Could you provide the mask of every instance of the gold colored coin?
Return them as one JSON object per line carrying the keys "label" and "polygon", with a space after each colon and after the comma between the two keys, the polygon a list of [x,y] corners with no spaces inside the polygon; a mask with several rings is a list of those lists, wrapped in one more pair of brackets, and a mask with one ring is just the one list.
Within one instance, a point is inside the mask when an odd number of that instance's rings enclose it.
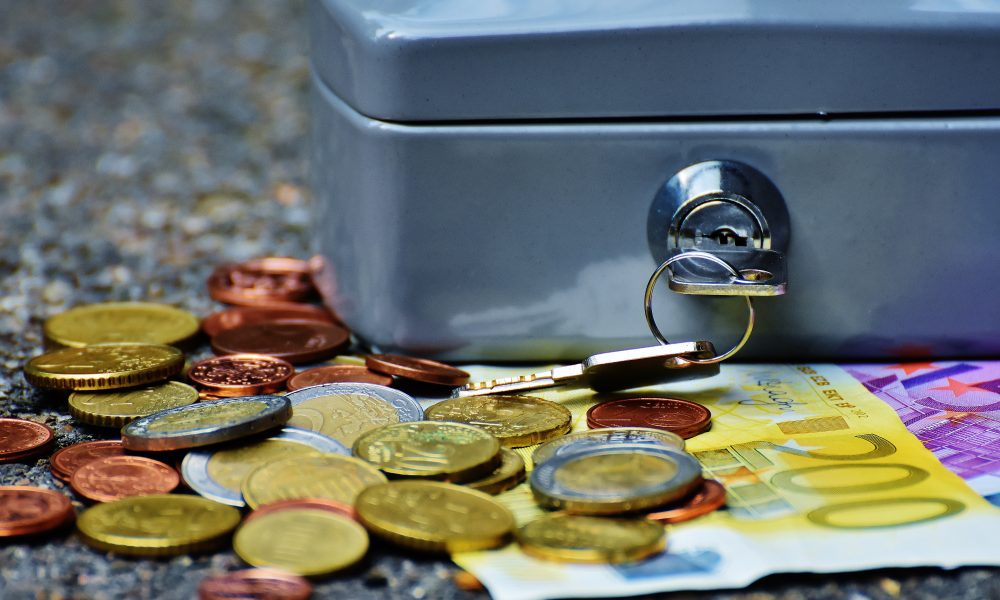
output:
{"label": "gold colored coin", "polygon": [[126,498],[112,502],[96,505],[84,511],[76,521],[80,534],[86,544],[101,550],[139,556],[168,556],[212,549],[226,542],[230,533],[240,522],[240,514],[237,509],[194,496],[180,495],[151,495]]}
{"label": "gold colored coin", "polygon": [[548,514],[520,528],[517,533],[517,539],[524,553],[541,559],[577,563],[619,563],[639,560],[663,551],[666,546],[665,530],[662,525],[645,519],[618,519],[560,514]]}
{"label": "gold colored coin", "polygon": [[498,547],[506,543],[514,527],[514,517],[507,508],[485,493],[446,483],[423,481],[399,481],[370,487],[360,494],[355,505],[360,521],[375,535],[405,547],[432,552],[457,552],[481,550]]}
{"label": "gold colored coin", "polygon": [[373,464],[384,472],[399,476],[437,479],[459,483],[479,479],[493,472],[500,463],[500,443],[494,436],[477,427],[459,423],[431,421],[416,421],[385,426],[366,433],[355,442],[353,450],[354,455]]}
{"label": "gold colored coin", "polygon": [[357,458],[331,454],[316,454],[269,462],[252,470],[243,481],[242,490],[244,499],[252,509],[275,501],[308,498],[328,499],[352,505],[363,490],[374,485],[385,483],[387,479],[378,469]]}
{"label": "gold colored coin", "polygon": [[466,487],[494,495],[513,488],[525,480],[526,474],[526,469],[524,461],[516,452],[507,448],[501,448],[501,464],[493,473],[482,479],[466,483]]}
{"label": "gold colored coin", "polygon": [[73,392],[68,399],[70,412],[77,420],[94,426],[119,428],[136,418],[171,408],[192,404],[198,401],[198,391],[188,385],[173,380],[165,383],[119,391],[95,392]]}
{"label": "gold colored coin", "polygon": [[173,345],[189,340],[196,335],[199,329],[198,319],[189,312],[167,305],[143,302],[113,302],[80,306],[49,318],[44,324],[44,334],[49,341],[65,347],[82,347],[94,344],[109,343],[143,343]]}
{"label": "gold colored coin", "polygon": [[328,394],[306,400],[293,406],[293,415],[288,425],[319,432],[335,439],[350,448],[362,434],[378,427],[400,422],[398,411],[389,403],[371,395],[359,394]]}
{"label": "gold colored coin", "polygon": [[24,369],[25,379],[34,386],[47,389],[73,391],[95,391],[140,386],[162,381],[180,373],[184,363],[184,357],[180,350],[164,345],[134,343],[136,344],[104,344],[55,350],[30,359]]}
{"label": "gold colored coin", "polygon": [[571,412],[562,405],[536,397],[517,395],[487,395],[443,400],[427,409],[425,415],[426,420],[458,422],[473,425],[484,429],[499,439],[504,447],[522,447],[541,443],[562,435],[570,430],[572,422]]}
{"label": "gold colored coin", "polygon": [[350,567],[363,558],[369,546],[368,534],[363,527],[350,518],[326,510],[303,508],[290,508],[269,513],[250,520],[240,527],[234,537],[234,550],[245,562],[258,567],[274,567],[305,576],[325,575]]}

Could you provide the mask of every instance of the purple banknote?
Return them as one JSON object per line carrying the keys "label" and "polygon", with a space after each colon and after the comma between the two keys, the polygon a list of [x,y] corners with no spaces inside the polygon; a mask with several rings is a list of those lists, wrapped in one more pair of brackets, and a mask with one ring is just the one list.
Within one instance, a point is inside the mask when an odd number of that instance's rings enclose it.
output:
{"label": "purple banknote", "polygon": [[918,362],[887,365],[841,365],[853,376],[894,409],[908,429],[952,471],[965,479],[970,486],[994,504],[1000,506],[1000,361],[961,361],[957,362]]}

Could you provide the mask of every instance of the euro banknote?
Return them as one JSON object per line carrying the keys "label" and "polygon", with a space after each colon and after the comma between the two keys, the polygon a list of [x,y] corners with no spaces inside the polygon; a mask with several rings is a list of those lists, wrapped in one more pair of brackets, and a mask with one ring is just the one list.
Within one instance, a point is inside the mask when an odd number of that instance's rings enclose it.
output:
{"label": "euro banknote", "polygon": [[[687,448],[701,463],[706,475],[723,483],[727,491],[727,508],[691,522],[668,527],[668,552],[644,561],[625,565],[574,565],[540,560],[525,555],[513,544],[496,551],[456,554],[452,560],[478,577],[497,600],[616,596],[666,591],[741,587],[771,573],[848,571],[884,567],[925,566],[1000,565],[1000,555],[992,542],[1000,533],[1000,512],[945,466],[905,427],[891,406],[875,396],[845,369],[832,365],[728,365],[714,378],[630,391],[627,395],[677,396],[697,401],[713,411],[712,429],[688,441]],[[587,391],[551,389],[535,393],[572,409],[575,429],[586,429],[585,411],[594,403],[626,394],[597,395]],[[541,514],[526,484],[498,496],[523,524]],[[504,376],[511,370],[484,367],[473,369],[475,376]],[[520,451],[530,464],[531,447]]]}

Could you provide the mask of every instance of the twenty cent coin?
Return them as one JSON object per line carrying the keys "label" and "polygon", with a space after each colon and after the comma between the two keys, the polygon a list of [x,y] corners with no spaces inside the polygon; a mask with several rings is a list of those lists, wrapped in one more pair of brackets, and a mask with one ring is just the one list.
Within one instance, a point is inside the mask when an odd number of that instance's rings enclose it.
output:
{"label": "twenty cent coin", "polygon": [[94,344],[109,343],[142,343],[176,345],[189,340],[198,332],[198,319],[188,312],[168,305],[143,302],[111,302],[79,306],[49,318],[44,324],[44,333],[47,339],[56,344],[69,347],[81,347]]}
{"label": "twenty cent coin", "polygon": [[372,371],[366,367],[358,365],[332,365],[307,370],[297,374],[288,381],[288,390],[296,390],[317,385],[331,383],[364,383],[388,386],[392,384],[393,380],[391,376],[385,375]]}
{"label": "twenty cent coin", "polygon": [[198,600],[308,600],[312,594],[313,586],[303,577],[279,570],[260,568],[262,569],[248,569],[205,578],[198,585]]}
{"label": "twenty cent coin", "polygon": [[206,393],[221,397],[236,397],[260,394],[267,394],[283,390],[288,380],[295,372],[294,367],[286,361],[275,357],[257,354],[234,354],[225,356],[206,359],[193,364],[188,372],[188,378]]}
{"label": "twenty cent coin", "polygon": [[500,463],[500,442],[489,433],[477,427],[459,423],[428,421],[419,421],[385,426],[368,432],[358,438],[353,447],[353,451],[356,456],[371,463],[386,473],[398,476],[437,479],[459,483],[479,479],[493,472]]}
{"label": "twenty cent coin", "polygon": [[420,382],[453,387],[463,385],[469,381],[470,374],[464,371],[433,360],[386,354],[374,354],[366,357],[366,366],[374,371]]}
{"label": "twenty cent coin", "polygon": [[125,456],[125,450],[120,440],[102,440],[81,443],[69,446],[58,451],[50,457],[50,469],[55,477],[64,481],[69,482],[72,476],[80,467],[94,460],[111,456]]}
{"label": "twenty cent coin", "polygon": [[73,519],[74,515],[70,501],[65,495],[44,488],[25,486],[0,486],[0,538],[36,534],[55,529]]}
{"label": "twenty cent coin", "polygon": [[258,467],[281,459],[304,456],[322,452],[350,455],[350,450],[335,440],[319,433],[292,427],[286,427],[274,436],[250,444],[189,452],[180,464],[184,480],[195,492],[209,499],[233,506],[242,507],[246,505],[240,488],[247,475]]}
{"label": "twenty cent coin", "polygon": [[296,508],[273,512],[247,521],[237,531],[233,540],[234,551],[246,562],[257,567],[274,567],[301,575],[312,576],[329,574],[352,566],[363,558],[369,546],[368,535],[364,528],[353,519],[330,511],[311,508]]}
{"label": "twenty cent coin", "polygon": [[647,514],[647,518],[662,523],[673,524],[688,521],[710,513],[718,509],[726,503],[726,492],[722,484],[714,480],[705,480],[701,488],[689,497],[675,504],[661,507],[654,512]]}
{"label": "twenty cent coin", "polygon": [[666,545],[665,531],[663,527],[654,522],[641,519],[616,519],[560,514],[545,515],[525,525],[517,533],[518,542],[525,553],[538,558],[563,562],[604,564],[637,561],[663,551]]}
{"label": "twenty cent coin", "polygon": [[298,457],[275,461],[259,466],[246,476],[242,484],[243,497],[250,506],[254,508],[281,500],[305,499],[326,499],[353,505],[359,493],[368,487],[387,482],[386,477],[378,469],[358,458],[333,454]]}
{"label": "twenty cent coin", "polygon": [[484,429],[499,439],[504,447],[521,447],[537,444],[562,435],[570,430],[573,416],[568,409],[559,404],[539,398],[520,395],[489,395],[442,400],[425,410],[425,418],[429,420],[467,423]]}
{"label": "twenty cent coin", "polygon": [[362,492],[356,503],[359,519],[375,535],[402,546],[430,552],[459,552],[481,550],[498,547],[506,543],[514,527],[514,517],[507,508],[485,493],[446,483],[419,481],[398,481],[371,487]]}
{"label": "twenty cent coin", "polygon": [[711,426],[711,412],[700,404],[680,399],[652,397],[653,398],[633,398],[611,401],[596,405],[587,411],[588,426],[592,429],[611,427],[644,427],[671,431],[686,439],[704,431]]}
{"label": "twenty cent coin", "polygon": [[46,451],[54,444],[54,431],[46,425],[23,419],[9,418],[0,418],[0,463],[13,462],[33,457]]}
{"label": "twenty cent coin", "polygon": [[127,497],[169,493],[178,486],[180,479],[176,471],[162,462],[143,457],[133,456],[110,456],[89,462],[77,469],[71,478],[71,485],[76,492],[85,498],[94,502],[108,502]]}
{"label": "twenty cent coin", "polygon": [[103,427],[119,428],[137,418],[171,408],[193,404],[198,401],[198,392],[190,386],[175,381],[122,390],[97,392],[73,392],[68,399],[70,413],[78,420],[86,424]]}
{"label": "twenty cent coin", "polygon": [[288,425],[321,432],[351,447],[360,435],[375,428],[393,423],[419,421],[423,419],[423,410],[414,398],[398,390],[374,384],[335,383],[314,386],[290,392],[286,396],[293,405],[293,414]]}
{"label": "twenty cent coin", "polygon": [[83,512],[76,523],[83,542],[100,550],[138,556],[167,556],[209,550],[223,545],[228,539],[230,532],[240,523],[240,514],[237,509],[195,496],[183,495],[152,495],[125,498],[117,501],[94,505]]}
{"label": "twenty cent coin", "polygon": [[243,325],[239,327],[223,331],[213,338],[211,344],[213,352],[218,355],[245,354],[262,354],[280,358],[294,364],[309,363],[325,360],[334,356],[348,344],[350,335],[347,330],[332,324],[313,321],[298,321],[289,320]]}
{"label": "twenty cent coin", "polygon": [[143,344],[101,344],[77,348],[63,348],[30,359],[23,370],[28,382],[37,387],[54,390],[105,390],[144,385],[165,380],[179,373],[184,365],[184,357],[180,350],[167,345]]}
{"label": "twenty cent coin", "polygon": [[633,427],[629,428],[617,427],[576,432],[556,438],[536,448],[531,457],[534,465],[540,464],[554,457],[609,444],[633,444],[661,446],[677,450],[684,450],[685,444],[683,438],[674,433],[657,429]]}
{"label": "twenty cent coin", "polygon": [[241,438],[282,425],[291,417],[291,405],[285,397],[262,395],[203,402],[162,411],[133,421],[122,428],[122,442],[128,450],[150,451],[173,450],[203,446]]}

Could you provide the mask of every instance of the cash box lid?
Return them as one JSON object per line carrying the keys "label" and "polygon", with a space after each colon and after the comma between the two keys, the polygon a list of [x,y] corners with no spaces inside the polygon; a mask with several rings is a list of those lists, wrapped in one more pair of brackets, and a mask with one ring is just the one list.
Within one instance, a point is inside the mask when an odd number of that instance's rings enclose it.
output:
{"label": "cash box lid", "polygon": [[989,110],[1000,108],[1000,1],[984,0],[600,0],[311,0],[312,63],[320,79],[357,111],[370,117],[393,121],[433,121],[783,115]]}

